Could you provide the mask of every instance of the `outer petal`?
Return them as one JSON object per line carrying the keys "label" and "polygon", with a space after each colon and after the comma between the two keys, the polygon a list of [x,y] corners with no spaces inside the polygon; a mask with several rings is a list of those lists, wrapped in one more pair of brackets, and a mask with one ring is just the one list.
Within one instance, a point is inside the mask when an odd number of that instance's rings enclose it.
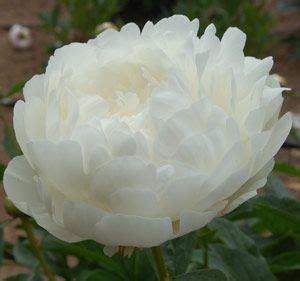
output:
{"label": "outer petal", "polygon": [[99,208],[83,202],[75,201],[65,201],[64,205],[63,218],[65,227],[71,232],[74,233],[83,239],[95,239],[95,225],[108,213],[103,210]]}
{"label": "outer petal", "polygon": [[13,121],[16,138],[21,148],[22,152],[26,155],[30,162],[30,160],[28,157],[28,153],[26,144],[28,141],[28,137],[26,132],[24,123],[25,109],[25,104],[23,101],[19,100],[16,104],[14,108]]}
{"label": "outer petal", "polygon": [[168,240],[172,237],[172,224],[170,218],[149,218],[119,214],[114,215],[109,215],[103,218],[100,222],[96,224],[96,239],[97,241],[106,245],[119,245],[141,247],[150,247],[158,245]]}
{"label": "outer petal", "polygon": [[212,210],[210,210],[203,212],[199,212],[191,210],[186,210],[181,213],[180,218],[180,223],[179,232],[175,235],[178,237],[193,231],[199,229],[209,223],[213,218],[217,216],[220,211],[226,206],[227,201],[222,201],[218,203],[217,203]]}
{"label": "outer petal", "polygon": [[162,35],[165,33],[171,32],[175,34],[178,34],[182,39],[182,36],[186,37],[189,33],[196,35],[198,31],[199,27],[199,23],[198,19],[193,19],[195,20],[191,21],[185,16],[181,15],[175,15],[168,18],[164,18],[154,25],[153,26],[152,22],[147,22],[144,27],[142,31],[142,35],[146,35],[151,36],[158,33],[158,34]]}
{"label": "outer petal", "polygon": [[[17,156],[9,162],[7,169],[5,171],[3,180],[4,188],[8,196],[21,210],[27,214],[31,214],[28,208],[30,204],[38,204],[40,200],[38,193],[36,189],[36,184],[34,178],[36,172],[32,169],[24,156]],[[18,203],[23,202],[22,205]]]}
{"label": "outer petal", "polygon": [[71,198],[84,198],[87,193],[87,185],[88,187],[87,177],[84,173],[83,168],[82,150],[79,144],[73,141],[65,141],[57,144],[47,141],[36,141],[28,144],[28,148],[30,153],[30,156],[38,172],[51,180],[52,182],[63,194],[67,195]]}
{"label": "outer petal", "polygon": [[130,188],[155,188],[156,173],[155,169],[153,165],[147,164],[138,158],[133,156],[128,156],[124,157],[117,158],[100,167],[95,173],[91,181],[91,191],[93,195],[97,198],[101,200],[108,197],[111,194],[118,189],[127,187]]}
{"label": "outer petal", "polygon": [[19,156],[11,160],[4,174],[4,179],[3,181],[5,190],[8,196],[21,211],[33,217],[38,224],[55,236],[63,240],[70,242],[74,242],[79,240],[79,237],[69,232],[62,226],[56,223],[48,212],[46,207],[42,199],[37,191],[35,179],[34,181],[35,172],[29,165],[24,156]]}
{"label": "outer petal", "polygon": [[43,99],[45,98],[44,79],[45,74],[40,74],[42,75],[36,75],[31,78],[25,85],[23,90],[23,94],[26,102],[30,102],[32,98],[36,98]]}

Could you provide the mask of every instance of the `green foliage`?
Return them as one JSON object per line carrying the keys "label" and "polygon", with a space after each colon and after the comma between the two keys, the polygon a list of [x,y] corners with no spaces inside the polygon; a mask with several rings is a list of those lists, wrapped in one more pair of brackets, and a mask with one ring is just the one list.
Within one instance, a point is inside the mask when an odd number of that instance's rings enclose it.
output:
{"label": "green foliage", "polygon": [[276,280],[274,276],[269,269],[267,263],[263,258],[259,258],[254,256],[250,254],[245,251],[236,249],[231,249],[223,245],[212,245],[209,254],[209,267],[218,269],[222,271],[226,276],[228,280],[236,281],[240,280],[249,281],[256,280],[267,281]]}
{"label": "green foliage", "polygon": [[175,13],[187,15],[190,19],[195,18],[199,18],[200,22],[200,34],[204,31],[205,27],[212,22],[217,26],[218,35],[222,36],[226,29],[230,26],[236,26],[243,30],[247,35],[247,41],[245,51],[247,55],[262,55],[265,50],[269,47],[274,40],[271,30],[275,23],[274,16],[269,13],[267,8],[268,0],[257,1],[237,0],[178,0],[174,1],[170,0],[158,1],[142,0],[144,1],[134,0],[89,0],[85,1],[77,0],[57,0],[56,5],[50,12],[45,12],[39,13],[39,17],[42,22],[45,29],[53,35],[56,41],[49,50],[51,52],[56,48],[64,44],[74,41],[85,41],[96,35],[96,26],[104,22],[113,22],[120,26],[128,22],[136,22],[141,28],[147,20],[157,21],[164,17],[170,16]]}
{"label": "green foliage", "polygon": [[22,273],[5,279],[5,281],[38,281],[42,280],[41,276],[38,274],[33,272],[31,273]]}
{"label": "green foliage", "polygon": [[188,234],[183,237],[175,239],[171,241],[167,244],[166,250],[166,254],[169,267],[170,270],[175,276],[186,272],[187,268],[191,261],[194,247],[195,246],[196,236],[197,235],[195,232]]}
{"label": "green foliage", "polygon": [[29,244],[28,240],[23,240],[25,241],[19,242],[13,247],[13,253],[14,259],[17,263],[25,266],[34,269],[38,267],[39,263],[37,259],[31,249]]}
{"label": "green foliage", "polygon": [[275,165],[274,170],[280,172],[285,173],[292,176],[300,177],[300,170],[294,166],[288,163],[278,162]]}
{"label": "green foliage", "polygon": [[227,279],[225,275],[220,270],[208,269],[203,269],[205,270],[200,270],[193,272],[188,273],[180,275],[175,278],[175,281],[200,281],[198,280],[205,281],[217,281],[215,280],[222,281],[226,281]]}
{"label": "green foliage", "polygon": [[222,36],[226,29],[230,26],[235,26],[244,31],[247,35],[247,40],[245,50],[246,55],[254,55],[259,56],[273,43],[275,38],[271,33],[271,29],[275,23],[274,17],[269,12],[267,8],[268,0],[257,1],[237,0],[179,0],[175,8],[175,12],[187,15],[190,18],[199,18],[200,22],[200,33],[202,33],[206,27],[211,23],[215,24],[217,28],[217,32],[219,36]]}
{"label": "green foliage", "polygon": [[21,93],[23,89],[26,82],[27,81],[22,80],[18,82],[10,86],[10,87],[7,92],[4,91],[0,85],[0,96],[1,98],[5,98],[12,97],[14,94]]}
{"label": "green foliage", "polygon": [[5,165],[0,163],[0,181],[4,180],[3,179],[4,172],[6,168],[6,166]]}
{"label": "green foliage", "polygon": [[9,89],[6,94],[6,97],[10,97],[17,93],[18,93],[22,92],[24,86],[26,82],[26,81],[21,80],[23,81],[20,81],[12,85]]}
{"label": "green foliage", "polygon": [[56,48],[71,41],[84,41],[95,36],[96,29],[97,25],[111,20],[113,16],[121,10],[124,2],[120,0],[88,0],[84,1],[80,0],[57,0],[55,7],[50,12],[40,12],[38,15],[45,29],[54,36],[56,41],[49,51],[53,51]]}

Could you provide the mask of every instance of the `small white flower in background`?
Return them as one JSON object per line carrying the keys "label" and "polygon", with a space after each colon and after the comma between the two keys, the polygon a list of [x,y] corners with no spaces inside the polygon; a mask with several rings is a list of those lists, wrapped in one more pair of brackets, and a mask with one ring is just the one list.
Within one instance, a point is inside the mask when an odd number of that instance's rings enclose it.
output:
{"label": "small white flower in background", "polygon": [[18,24],[14,24],[10,29],[8,34],[10,43],[16,48],[19,49],[25,49],[29,48],[32,44],[32,37],[30,29],[24,26]]}
{"label": "small white flower in background", "polygon": [[103,22],[103,23],[96,26],[95,31],[96,35],[108,29],[113,29],[118,30],[118,27],[114,24],[111,22]]}
{"label": "small white flower in background", "polygon": [[197,37],[199,23],[197,19],[190,21],[187,17],[178,15],[160,20],[156,25],[147,22],[142,31],[133,23],[125,25],[120,31],[109,29],[87,43],[74,43],[58,49],[49,61],[45,74],[34,76],[24,87],[25,102],[19,101],[14,108],[14,125],[16,136],[24,154],[13,159],[9,164],[4,176],[4,185],[8,196],[21,211],[35,218],[38,224],[60,239],[71,242],[89,239],[93,239],[107,246],[104,250],[111,255],[121,246],[132,247],[152,247],[202,227],[219,215],[229,212],[256,194],[257,189],[264,186],[274,163],[273,157],[279,149],[290,131],[292,121],[289,113],[278,119],[283,99],[280,84],[269,73],[273,63],[272,58],[259,59],[244,56],[245,34],[237,28],[229,28],[220,41],[216,34],[215,25],[209,25],[201,37]]}
{"label": "small white flower in background", "polygon": [[278,74],[275,73],[275,74],[270,75],[280,83],[280,85],[284,85],[283,86],[287,85],[287,83],[286,79],[282,76]]}

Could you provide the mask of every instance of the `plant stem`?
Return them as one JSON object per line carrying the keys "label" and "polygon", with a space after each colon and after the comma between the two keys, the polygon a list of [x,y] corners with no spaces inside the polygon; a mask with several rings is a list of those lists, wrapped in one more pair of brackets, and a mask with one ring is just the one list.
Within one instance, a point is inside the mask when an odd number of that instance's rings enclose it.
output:
{"label": "plant stem", "polygon": [[205,236],[203,239],[203,262],[204,268],[208,268],[208,247],[206,239],[205,241]]}
{"label": "plant stem", "polygon": [[158,272],[160,281],[169,281],[171,280],[169,276],[168,272],[166,268],[163,256],[163,254],[162,250],[160,246],[151,247],[153,255]]}
{"label": "plant stem", "polygon": [[28,218],[22,218],[22,221],[24,229],[27,235],[29,241],[37,258],[39,261],[41,267],[45,275],[49,281],[55,281],[55,279],[54,275],[50,269],[43,255],[40,247],[39,242],[34,235],[33,231],[33,227],[32,224]]}

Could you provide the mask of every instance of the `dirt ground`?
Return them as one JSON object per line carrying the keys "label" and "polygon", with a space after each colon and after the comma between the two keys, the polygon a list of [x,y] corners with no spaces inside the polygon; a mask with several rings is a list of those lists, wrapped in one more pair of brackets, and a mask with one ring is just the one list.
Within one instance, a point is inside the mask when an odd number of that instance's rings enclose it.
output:
{"label": "dirt ground", "polygon": [[[40,27],[40,23],[36,15],[39,11],[49,9],[54,5],[54,0],[0,0],[0,85],[5,91],[11,85],[21,80],[26,80],[30,78],[35,74],[41,72],[41,65],[47,61],[46,47],[53,39],[47,32]],[[275,61],[273,72],[283,76],[287,81],[288,87],[292,88],[294,94],[285,93],[286,97],[284,105],[284,111],[289,111],[300,114],[300,60],[291,55],[292,51],[290,45],[285,43],[280,42],[267,53],[273,56]],[[9,27],[16,22],[31,27],[33,38],[33,45],[30,49],[23,51],[19,51],[12,48],[7,36]],[[281,15],[277,30],[284,32],[289,31],[296,27],[299,23],[300,15],[300,11],[291,14]],[[294,149],[286,150],[282,149],[277,157],[281,161],[287,161],[300,168],[300,150]],[[289,188],[300,198],[300,183],[299,179],[284,175],[280,175]],[[27,270],[15,265],[9,265],[0,268],[0,279],[9,275]],[[8,217],[3,208],[3,199],[5,195],[0,185],[0,222]],[[5,238],[13,241],[16,236],[14,228],[7,228],[5,231]],[[9,161],[9,157],[5,152],[3,147],[0,144],[0,161],[5,164]],[[5,109],[9,118],[11,119],[11,109]],[[2,124],[0,124],[0,138],[2,130]]]}

